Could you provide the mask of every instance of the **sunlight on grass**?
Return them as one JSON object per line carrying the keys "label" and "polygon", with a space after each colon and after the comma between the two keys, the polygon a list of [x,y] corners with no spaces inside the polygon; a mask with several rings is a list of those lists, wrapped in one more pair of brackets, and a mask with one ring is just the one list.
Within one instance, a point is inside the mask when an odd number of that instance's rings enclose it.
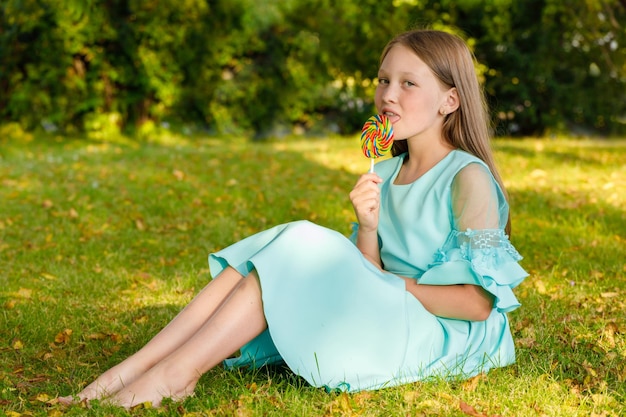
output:
{"label": "sunlight on grass", "polygon": [[[0,304],[2,309],[0,376],[0,406],[9,415],[84,415],[84,408],[63,408],[54,402],[55,395],[71,393],[140,347],[178,312],[210,279],[206,259],[208,254],[257,231],[291,220],[309,219],[348,235],[354,217],[347,195],[361,173],[368,171],[369,161],[361,154],[358,137],[252,143],[240,139],[178,138],[157,141],[102,143],[87,141],[28,137],[22,132],[12,132],[21,140],[3,142],[0,151]],[[518,356],[517,364],[467,381],[429,381],[379,391],[345,395],[312,388],[283,369],[228,372],[217,368],[203,377],[194,397],[160,410],[144,409],[132,411],[134,415],[255,415],[342,416],[359,415],[616,416],[624,414],[626,390],[626,281],[626,141],[496,140],[496,156],[512,202],[513,226],[512,241],[524,257],[522,264],[532,275],[516,290],[523,306],[510,315]],[[89,415],[116,416],[126,412],[95,404]]]}

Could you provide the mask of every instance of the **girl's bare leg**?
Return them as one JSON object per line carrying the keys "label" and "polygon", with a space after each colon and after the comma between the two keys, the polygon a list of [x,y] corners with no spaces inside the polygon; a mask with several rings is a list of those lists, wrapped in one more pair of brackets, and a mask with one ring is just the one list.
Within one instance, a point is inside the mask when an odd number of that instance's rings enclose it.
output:
{"label": "girl's bare leg", "polygon": [[140,350],[120,363],[105,372],[75,396],[59,397],[59,402],[67,404],[74,402],[77,396],[79,401],[87,401],[105,397],[113,394],[129,384],[178,348],[197,332],[202,326],[228,298],[233,293],[235,288],[242,283],[243,277],[235,269],[228,267],[199,292],[197,296],[164,328]]}
{"label": "girl's bare leg", "polygon": [[151,402],[153,406],[159,406],[164,398],[180,400],[192,394],[201,375],[205,373],[262,332],[267,326],[262,306],[261,292],[257,274],[253,271],[243,281],[234,293],[196,333],[195,335],[160,362],[111,397],[113,403],[128,408],[141,403]]}

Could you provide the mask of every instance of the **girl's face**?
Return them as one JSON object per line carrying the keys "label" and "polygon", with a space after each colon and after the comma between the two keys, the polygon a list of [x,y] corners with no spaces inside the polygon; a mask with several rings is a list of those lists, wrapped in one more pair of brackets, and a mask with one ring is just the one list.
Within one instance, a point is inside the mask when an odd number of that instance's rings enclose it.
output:
{"label": "girl's face", "polygon": [[440,110],[444,109],[451,89],[442,85],[427,65],[410,49],[402,45],[395,45],[388,53],[381,64],[378,74],[379,83],[376,90],[375,101],[378,112],[387,116],[393,124],[395,137],[399,139],[409,139],[417,137],[441,139],[443,120]]}

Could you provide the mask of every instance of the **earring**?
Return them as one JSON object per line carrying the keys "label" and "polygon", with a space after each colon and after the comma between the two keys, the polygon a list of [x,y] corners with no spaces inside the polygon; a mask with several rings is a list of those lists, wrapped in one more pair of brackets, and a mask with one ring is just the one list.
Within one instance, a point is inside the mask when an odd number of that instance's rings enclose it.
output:
{"label": "earring", "polygon": [[446,115],[446,113],[445,109],[441,108],[443,109],[440,109],[440,114],[444,116]]}

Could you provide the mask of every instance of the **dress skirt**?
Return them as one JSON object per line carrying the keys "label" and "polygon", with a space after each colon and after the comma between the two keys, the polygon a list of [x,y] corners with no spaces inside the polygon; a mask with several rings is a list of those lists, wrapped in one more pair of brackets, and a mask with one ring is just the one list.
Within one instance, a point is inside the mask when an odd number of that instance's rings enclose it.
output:
{"label": "dress skirt", "polygon": [[253,235],[208,257],[211,273],[215,278],[226,266],[232,266],[244,276],[255,269],[260,280],[267,330],[242,348],[240,357],[225,361],[226,367],[259,366],[284,362],[290,369],[314,386],[349,391],[371,390],[421,380],[433,376],[452,377],[460,375],[467,377],[496,366],[502,366],[514,362],[514,351],[506,315],[494,309],[486,322],[472,322],[439,318],[429,313],[415,297],[406,291],[404,280],[394,274],[381,271],[365,259],[353,243],[340,233],[304,220],[281,225]]}

